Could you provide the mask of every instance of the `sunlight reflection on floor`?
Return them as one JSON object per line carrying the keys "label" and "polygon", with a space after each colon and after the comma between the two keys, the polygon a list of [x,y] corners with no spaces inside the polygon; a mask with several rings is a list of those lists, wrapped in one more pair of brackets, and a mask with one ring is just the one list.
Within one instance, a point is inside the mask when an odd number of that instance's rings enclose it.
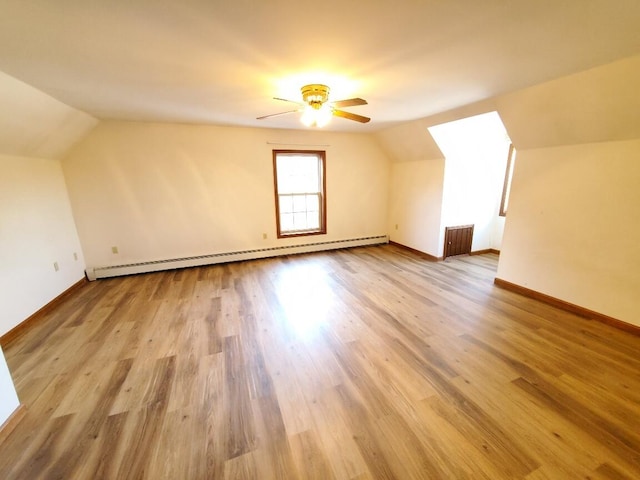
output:
{"label": "sunlight reflection on floor", "polygon": [[279,300],[285,313],[290,326],[301,339],[310,339],[318,334],[323,324],[327,323],[329,316],[329,312],[333,303],[333,297],[329,284],[330,280],[325,270],[319,266],[311,263],[306,263],[281,271],[274,283]]}

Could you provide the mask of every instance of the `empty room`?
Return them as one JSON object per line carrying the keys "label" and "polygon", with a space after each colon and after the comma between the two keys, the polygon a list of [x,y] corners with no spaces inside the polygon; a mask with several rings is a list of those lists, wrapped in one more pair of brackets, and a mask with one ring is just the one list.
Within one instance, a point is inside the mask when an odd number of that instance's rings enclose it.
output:
{"label": "empty room", "polygon": [[0,479],[339,479],[602,479],[640,479],[640,3],[635,0],[532,2],[503,0],[302,2],[214,1],[0,0]]}

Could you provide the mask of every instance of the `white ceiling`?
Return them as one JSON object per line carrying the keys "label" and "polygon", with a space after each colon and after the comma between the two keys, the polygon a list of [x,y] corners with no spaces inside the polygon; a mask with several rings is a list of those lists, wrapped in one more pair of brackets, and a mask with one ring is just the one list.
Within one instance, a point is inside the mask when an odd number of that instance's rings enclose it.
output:
{"label": "white ceiling", "polygon": [[75,108],[101,119],[187,122],[279,128],[302,128],[297,113],[258,121],[255,117],[291,109],[291,104],[271,99],[275,96],[299,100],[299,88],[306,83],[327,83],[332,89],[331,100],[358,96],[368,100],[369,105],[345,109],[374,119],[365,125],[335,117],[328,129],[347,131],[376,131],[398,123],[424,117],[640,53],[640,0],[331,0],[321,1],[287,0],[0,0],[0,70]]}

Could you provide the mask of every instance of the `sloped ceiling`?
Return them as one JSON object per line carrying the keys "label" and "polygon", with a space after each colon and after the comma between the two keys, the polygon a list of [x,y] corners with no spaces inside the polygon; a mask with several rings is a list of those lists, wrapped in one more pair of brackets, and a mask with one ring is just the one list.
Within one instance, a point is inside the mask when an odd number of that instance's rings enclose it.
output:
{"label": "sloped ceiling", "polygon": [[19,156],[59,159],[79,140],[85,136],[98,122],[98,120],[82,112],[68,106],[40,91],[12,77],[0,72],[0,98],[2,107],[0,111],[0,154]]}
{"label": "sloped ceiling", "polygon": [[518,91],[495,99],[496,107],[509,131],[509,135],[517,148],[522,149],[635,139],[640,137],[640,55],[638,55]]}
{"label": "sloped ceiling", "polygon": [[400,161],[432,160],[443,158],[428,131],[429,127],[493,111],[498,112],[508,132],[510,138],[518,150],[577,144],[627,140],[640,138],[640,96],[637,89],[640,84],[640,54],[527,88],[390,128],[375,133],[376,138],[391,160]]}
{"label": "sloped ceiling", "polygon": [[425,120],[417,120],[386,129],[375,134],[379,144],[389,159],[395,162],[443,159],[443,155],[433,138],[430,134],[427,129],[430,125]]}
{"label": "sloped ceiling", "polygon": [[0,0],[0,70],[95,118],[203,123],[278,128],[302,128],[295,113],[260,121],[255,117],[290,109],[291,105],[271,99],[275,96],[298,99],[301,85],[311,82],[327,82],[332,89],[332,100],[360,95],[370,103],[350,110],[374,119],[365,125],[337,118],[328,127],[333,130],[377,131],[517,90],[640,53],[640,2],[634,0],[531,1],[527,0],[433,0],[411,1],[365,0],[311,2],[296,0],[260,1],[252,0],[218,1],[190,0],[175,1],[143,0],[116,2],[108,0]]}

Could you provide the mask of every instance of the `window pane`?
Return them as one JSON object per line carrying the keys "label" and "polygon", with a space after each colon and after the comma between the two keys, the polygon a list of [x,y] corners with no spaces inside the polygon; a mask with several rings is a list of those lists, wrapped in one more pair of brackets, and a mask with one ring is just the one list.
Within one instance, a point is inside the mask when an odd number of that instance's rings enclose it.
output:
{"label": "window pane", "polygon": [[283,155],[277,157],[277,172],[278,192],[282,194],[289,193],[300,193],[315,192],[319,191],[320,185],[320,172],[318,166],[318,159],[316,155],[298,156]]}
{"label": "window pane", "polygon": [[293,211],[296,212],[304,212],[307,210],[307,206],[306,197],[305,195],[297,195],[293,197]]}
{"label": "window pane", "polygon": [[316,195],[306,195],[306,205],[307,211],[311,211],[318,212],[319,210],[319,197],[316,193]]}
{"label": "window pane", "polygon": [[281,214],[288,213],[293,211],[293,206],[292,197],[288,196],[280,196],[279,199],[280,203],[279,206]]}
{"label": "window pane", "polygon": [[319,212],[307,212],[307,228],[312,229],[316,229],[320,227],[320,221]]}
{"label": "window pane", "polygon": [[280,217],[280,226],[282,231],[290,231],[294,229],[293,216],[293,214],[282,214]]}
{"label": "window pane", "polygon": [[294,228],[297,230],[304,230],[308,228],[307,225],[307,216],[306,212],[302,212],[300,213],[294,213],[293,216],[293,220]]}

